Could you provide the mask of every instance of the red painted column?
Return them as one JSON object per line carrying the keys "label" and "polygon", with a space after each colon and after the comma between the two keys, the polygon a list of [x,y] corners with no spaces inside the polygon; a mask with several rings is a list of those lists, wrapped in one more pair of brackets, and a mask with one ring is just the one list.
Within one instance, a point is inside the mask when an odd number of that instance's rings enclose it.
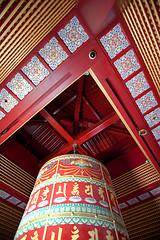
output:
{"label": "red painted column", "polygon": [[45,164],[41,169],[38,175],[34,188],[32,192],[27,206],[20,224],[15,237],[16,240],[21,239],[27,240],[31,239],[62,240],[77,240],[101,240],[105,239],[112,240],[125,240],[129,239],[125,227],[120,210],[119,209],[109,173],[105,166],[95,159],[84,155],[74,154],[69,155],[63,155],[52,159]]}

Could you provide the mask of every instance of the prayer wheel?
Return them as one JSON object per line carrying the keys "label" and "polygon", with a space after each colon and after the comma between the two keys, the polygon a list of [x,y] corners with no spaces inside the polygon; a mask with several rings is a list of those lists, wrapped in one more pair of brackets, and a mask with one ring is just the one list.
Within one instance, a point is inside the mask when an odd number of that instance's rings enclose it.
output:
{"label": "prayer wheel", "polygon": [[19,240],[28,240],[32,239],[37,240],[109,240],[128,240],[129,238],[120,212],[110,176],[105,166],[100,162],[93,158],[87,156],[76,154],[70,154],[57,157],[50,160],[40,170],[28,203],[18,229],[14,239]]}

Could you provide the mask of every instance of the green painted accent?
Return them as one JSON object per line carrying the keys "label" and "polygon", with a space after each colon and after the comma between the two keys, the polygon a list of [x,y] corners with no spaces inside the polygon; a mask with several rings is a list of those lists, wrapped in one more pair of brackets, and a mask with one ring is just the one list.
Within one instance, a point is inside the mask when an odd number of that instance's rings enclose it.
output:
{"label": "green painted accent", "polygon": [[62,204],[52,205],[50,211],[51,214],[55,213],[66,212],[74,212],[89,213],[101,215],[106,216],[112,218],[110,210],[106,208],[94,205],[89,204],[73,203],[64,203],[66,204]]}
{"label": "green painted accent", "polygon": [[22,219],[20,223],[19,228],[24,225],[28,223],[28,221],[30,221],[36,218],[38,218],[42,216],[46,216],[45,215],[47,216],[49,209],[49,205],[48,207],[44,207],[31,212],[31,213],[28,214],[24,217]]}
{"label": "green painted accent", "polygon": [[82,224],[93,225],[105,227],[114,229],[114,224],[106,220],[102,220],[94,218],[84,217],[78,217],[76,216],[74,217],[75,216],[71,217],[73,216],[67,217],[69,216],[65,217],[67,216],[63,217],[52,217],[48,219],[48,224],[49,226],[53,226],[63,224]]}
{"label": "green painted accent", "polygon": [[119,232],[128,238],[129,238],[129,236],[126,229],[121,227],[120,226],[116,224],[116,228],[118,232]]}
{"label": "green painted accent", "polygon": [[18,229],[16,234],[14,238],[15,239],[22,235],[22,234],[26,233],[31,230],[34,230],[38,228],[43,227],[46,225],[47,221],[47,219],[42,219],[44,220],[39,220],[35,222],[31,223],[19,230],[20,229]]}

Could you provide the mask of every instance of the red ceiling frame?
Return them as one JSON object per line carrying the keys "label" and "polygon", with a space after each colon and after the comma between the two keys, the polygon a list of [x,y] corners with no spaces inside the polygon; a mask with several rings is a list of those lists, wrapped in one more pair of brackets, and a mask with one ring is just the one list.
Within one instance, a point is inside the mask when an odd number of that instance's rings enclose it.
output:
{"label": "red ceiling frame", "polygon": [[[127,123],[133,134],[156,167],[159,170],[157,163],[160,152],[151,133],[149,133],[149,137],[144,141],[139,135],[137,129],[147,128],[146,123],[139,112],[138,108],[134,104],[133,100],[124,87],[123,83],[120,80],[115,68],[106,54],[102,49],[98,39],[94,40],[90,39],[79,49],[74,53],[62,64],[56,69],[54,71],[50,70],[50,75],[45,79],[27,96],[3,119],[1,121],[0,133],[9,125],[12,124],[13,120],[20,120],[11,129],[2,136],[1,135],[0,143],[4,142],[9,137],[28,120],[43,108],[77,79],[90,68],[96,75],[107,95],[109,95],[115,105]],[[52,31],[28,56],[13,72],[0,87],[4,87],[7,81],[11,79],[17,72],[21,72],[21,68],[30,60],[33,55],[37,54],[38,50],[44,46],[47,41],[49,41],[54,35]],[[88,54],[93,48],[97,53],[97,57],[93,60],[89,59]],[[74,11],[64,20],[63,25],[75,13]],[[149,149],[145,142],[147,142],[152,148],[152,150]],[[60,25],[54,29],[55,31],[62,26]],[[68,146],[66,150],[70,151],[70,146]],[[89,131],[90,137],[94,136]],[[79,140],[80,145],[84,140],[82,141]],[[78,17],[81,20],[80,14]],[[108,78],[108,84],[106,81]]]}

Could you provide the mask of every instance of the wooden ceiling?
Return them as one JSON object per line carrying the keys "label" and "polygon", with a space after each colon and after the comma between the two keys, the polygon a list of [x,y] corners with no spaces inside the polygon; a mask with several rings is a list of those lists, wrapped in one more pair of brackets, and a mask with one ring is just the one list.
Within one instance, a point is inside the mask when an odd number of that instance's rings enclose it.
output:
{"label": "wooden ceiling", "polygon": [[76,6],[77,2],[76,0],[44,0],[46,1],[38,0],[31,0],[27,1],[23,0],[19,1],[13,0],[12,1],[2,0],[1,3],[1,24],[1,38],[0,36],[1,44],[1,69],[0,82],[2,82],[15,68],[35,47],[65,16]]}

